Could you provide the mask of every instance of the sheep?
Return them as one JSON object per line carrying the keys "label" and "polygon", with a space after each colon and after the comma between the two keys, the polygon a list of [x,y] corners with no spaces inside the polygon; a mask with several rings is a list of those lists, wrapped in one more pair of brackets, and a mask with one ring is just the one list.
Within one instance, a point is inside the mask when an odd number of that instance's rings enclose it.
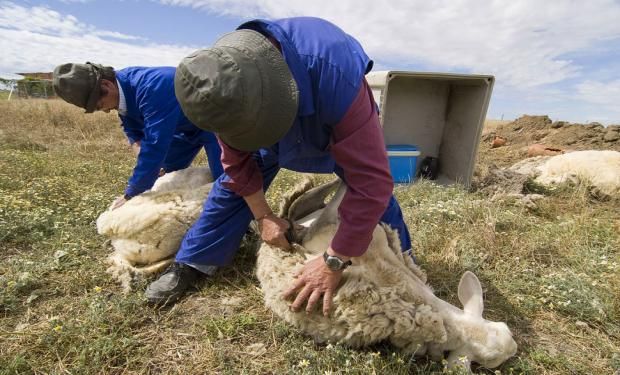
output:
{"label": "sheep", "polygon": [[[483,308],[482,288],[477,277],[468,271],[463,274],[458,287],[458,296],[464,308],[460,309],[436,297],[426,282],[426,275],[413,261],[410,255],[402,253],[398,234],[384,225],[377,225],[367,252],[344,271],[341,283],[334,297],[334,303],[330,317],[325,317],[319,310],[312,313],[290,311],[288,302],[282,299],[283,292],[289,287],[294,275],[307,260],[317,257],[328,247],[338,228],[337,209],[347,187],[342,183],[335,196],[324,209],[323,201],[330,189],[314,189],[305,194],[293,193],[303,210],[296,210],[293,204],[287,203],[282,215],[304,227],[300,236],[300,244],[293,244],[293,250],[289,252],[264,243],[259,247],[256,265],[256,275],[262,289],[266,306],[278,316],[320,343],[332,342],[358,348],[386,340],[406,353],[421,355],[427,354],[434,360],[440,360],[445,352],[450,352],[447,359],[450,366],[469,366],[472,361],[489,368],[497,367],[516,353],[517,346],[506,323],[486,321],[482,316]],[[306,181],[303,190],[310,185]],[[315,210],[310,210],[313,201]]]}
{"label": "sheep", "polygon": [[130,291],[132,283],[135,279],[158,273],[172,262],[185,233],[198,217],[202,209],[202,205],[212,187],[212,177],[208,167],[196,167],[168,173],[158,179],[151,190],[133,198],[117,209],[109,209],[101,214],[96,221],[98,233],[109,238],[114,251],[107,259],[109,266],[107,272],[122,285],[125,292]]}
{"label": "sheep", "polygon": [[574,183],[583,182],[588,184],[593,188],[593,192],[604,197],[618,195],[620,191],[620,152],[608,150],[602,151],[589,150],[585,151],[577,151],[550,157],[543,156],[526,159],[510,167],[512,171],[535,177],[535,182],[546,186],[568,182]]}

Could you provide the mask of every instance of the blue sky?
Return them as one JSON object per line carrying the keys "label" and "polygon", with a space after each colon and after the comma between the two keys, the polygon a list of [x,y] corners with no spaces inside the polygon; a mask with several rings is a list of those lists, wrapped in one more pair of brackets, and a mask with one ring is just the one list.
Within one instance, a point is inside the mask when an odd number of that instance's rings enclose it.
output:
{"label": "blue sky", "polygon": [[323,17],[335,23],[359,40],[380,69],[493,74],[497,81],[487,117],[511,119],[524,114],[548,114],[552,119],[579,122],[597,121],[607,124],[620,122],[620,0],[592,0],[585,2],[569,0],[522,0],[510,2],[506,0],[395,0],[380,2],[365,0],[99,0],[0,1],[0,77],[21,71],[51,71],[55,65],[69,61],[82,62],[87,60],[111,65],[117,68],[133,65],[174,65],[193,50],[209,46],[219,35],[232,30],[244,20],[258,17],[271,18],[305,15]]}

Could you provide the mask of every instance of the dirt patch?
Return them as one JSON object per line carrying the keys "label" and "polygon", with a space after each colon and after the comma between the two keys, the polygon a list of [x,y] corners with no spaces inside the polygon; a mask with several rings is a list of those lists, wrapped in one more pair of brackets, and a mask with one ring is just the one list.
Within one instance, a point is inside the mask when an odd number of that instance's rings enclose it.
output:
{"label": "dirt patch", "polygon": [[528,176],[508,169],[500,168],[493,164],[489,166],[481,167],[478,171],[479,174],[472,180],[472,189],[483,193],[490,196],[494,196],[498,194],[522,194],[524,186],[528,179]]}
{"label": "dirt patch", "polygon": [[[553,122],[547,115],[537,116],[524,115],[514,121],[505,123],[494,123],[483,132],[479,149],[478,162],[479,166],[489,166],[493,163],[499,167],[507,167],[527,157],[528,147],[534,144],[540,144],[550,148],[568,151],[583,150],[611,150],[620,151],[620,125],[612,125],[605,127],[598,123],[581,124],[562,121]],[[492,143],[496,136],[506,138],[506,143],[500,147],[492,148]]]}
{"label": "dirt patch", "polygon": [[[537,116],[525,115],[511,122],[487,121],[480,141],[478,159],[471,188],[491,196],[499,194],[522,194],[525,185],[529,177],[515,170],[508,170],[507,168],[522,160],[527,158],[537,150],[539,155],[553,155],[571,151],[588,150],[611,150],[620,151],[620,125],[612,125],[605,127],[598,123],[582,124],[559,121],[553,122],[547,115]],[[499,147],[497,139],[505,140]]]}

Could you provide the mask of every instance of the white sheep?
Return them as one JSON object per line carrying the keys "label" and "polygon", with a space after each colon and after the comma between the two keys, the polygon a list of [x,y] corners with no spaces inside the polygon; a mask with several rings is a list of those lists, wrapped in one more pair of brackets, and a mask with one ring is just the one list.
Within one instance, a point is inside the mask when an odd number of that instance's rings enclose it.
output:
{"label": "white sheep", "polygon": [[158,179],[151,190],[133,198],[120,207],[114,210],[109,209],[101,214],[96,222],[98,232],[110,239],[114,250],[107,260],[110,266],[106,271],[124,286],[125,291],[129,291],[133,280],[138,277],[144,277],[161,271],[172,262],[184,235],[201,213],[203,204],[212,186],[212,177],[208,167],[190,168],[166,174]]}
{"label": "white sheep", "polygon": [[593,150],[577,151],[555,156],[543,156],[526,159],[510,167],[512,171],[535,177],[535,182],[547,186],[568,182],[573,183],[585,183],[592,187],[594,192],[603,196],[612,196],[620,194],[620,152],[608,150],[601,151]]}
{"label": "white sheep", "polygon": [[[280,317],[317,341],[342,343],[352,347],[360,347],[387,340],[405,352],[420,355],[428,354],[435,360],[440,360],[445,352],[449,352],[448,359],[450,365],[462,365],[468,367],[471,360],[489,368],[496,367],[515,354],[517,346],[506,323],[486,321],[482,316],[483,308],[482,289],[479,281],[473,273],[467,272],[462,276],[458,289],[458,296],[464,308],[460,309],[436,297],[426,282],[425,274],[413,262],[410,256],[402,253],[397,233],[382,225],[375,227],[371,244],[364,255],[354,260],[354,264],[345,270],[342,281],[335,295],[333,309],[329,317],[324,317],[319,309],[311,314],[290,311],[288,302],[282,299],[282,294],[289,287],[295,273],[307,260],[320,256],[330,243],[337,230],[337,208],[346,188],[342,185],[335,197],[323,210],[324,192],[302,195],[297,199],[306,215],[313,201],[316,209],[304,218],[294,221],[306,228],[301,235],[301,245],[288,252],[263,243],[259,249],[256,270],[264,295],[266,305]],[[294,204],[287,204],[284,214],[294,220],[296,216]]]}

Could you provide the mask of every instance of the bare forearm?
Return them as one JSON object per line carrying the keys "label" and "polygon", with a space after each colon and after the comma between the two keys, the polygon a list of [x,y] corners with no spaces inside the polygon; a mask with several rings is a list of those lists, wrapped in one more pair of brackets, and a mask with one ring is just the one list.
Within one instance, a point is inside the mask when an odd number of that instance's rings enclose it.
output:
{"label": "bare forearm", "polygon": [[250,209],[255,219],[259,219],[263,218],[268,215],[272,214],[272,211],[267,202],[264,193],[262,189],[260,189],[254,193],[247,195],[243,197]]}

